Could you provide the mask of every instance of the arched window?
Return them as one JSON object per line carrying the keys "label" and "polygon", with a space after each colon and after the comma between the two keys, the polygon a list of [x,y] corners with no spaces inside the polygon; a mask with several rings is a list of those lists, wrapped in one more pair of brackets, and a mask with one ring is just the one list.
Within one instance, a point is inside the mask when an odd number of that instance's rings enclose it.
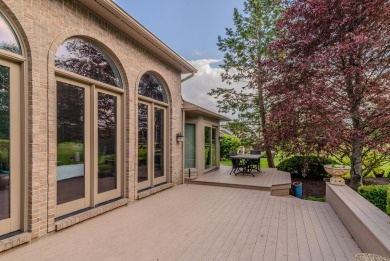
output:
{"label": "arched window", "polygon": [[164,86],[162,84],[158,78],[151,74],[147,73],[140,78],[138,93],[143,96],[144,96],[163,102],[168,103],[168,101]]}
{"label": "arched window", "polygon": [[[57,196],[56,218],[123,196],[122,185],[124,173],[122,169],[123,158],[121,145],[124,141],[122,132],[123,120],[122,116],[124,92],[118,70],[108,55],[92,43],[80,38],[69,38],[58,48],[55,59],[57,88],[56,92],[57,98],[57,184],[56,188]],[[64,74],[59,68],[89,78],[82,81],[76,76],[72,74]],[[111,88],[112,85],[120,88]]]}
{"label": "arched window", "polygon": [[5,18],[0,11],[0,49],[3,49],[14,53],[21,54],[22,54],[22,50],[20,44],[14,31],[8,22]]}
{"label": "arched window", "polygon": [[138,90],[139,97],[138,112],[138,189],[140,190],[155,186],[168,181],[167,171],[168,149],[167,135],[168,117],[167,113],[168,109],[168,98],[164,87],[159,79],[150,73],[145,73],[140,80]]}
{"label": "arched window", "polygon": [[55,66],[62,69],[99,81],[111,85],[122,88],[122,82],[118,70],[113,62],[108,55],[107,55],[99,48],[93,44],[83,39],[77,38],[72,38],[67,40],[58,48],[55,59]]}

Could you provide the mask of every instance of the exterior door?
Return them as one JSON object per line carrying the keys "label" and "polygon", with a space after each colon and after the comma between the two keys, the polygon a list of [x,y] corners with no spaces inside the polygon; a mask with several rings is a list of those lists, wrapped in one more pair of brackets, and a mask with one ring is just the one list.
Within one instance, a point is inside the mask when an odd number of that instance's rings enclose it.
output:
{"label": "exterior door", "polygon": [[95,204],[98,204],[108,200],[117,198],[121,196],[122,179],[120,173],[122,173],[121,145],[121,109],[121,96],[113,92],[97,88],[95,92],[95,142],[94,147],[95,165],[95,180],[94,184]]}
{"label": "exterior door", "polygon": [[211,127],[205,126],[204,133],[205,133],[204,142],[205,145],[204,149],[205,169],[206,170],[208,170],[216,167],[216,129],[215,127]]}
{"label": "exterior door", "polygon": [[83,84],[77,81],[57,77],[57,197],[56,218],[79,210],[94,206],[105,201],[120,197],[122,192],[122,157],[121,142],[122,129],[121,94],[100,88],[93,85]]}
{"label": "exterior door", "polygon": [[21,85],[20,66],[14,63],[0,60],[0,235],[2,235],[22,229],[21,228],[21,202],[22,198],[21,183],[21,177],[22,173],[21,162],[22,149],[21,142],[21,105]]}
{"label": "exterior door", "polygon": [[166,154],[167,149],[166,138],[166,108],[158,106],[152,103],[139,102],[138,109],[138,190],[140,190],[154,186],[163,183],[167,181]]}
{"label": "exterior door", "polygon": [[91,112],[90,86],[62,78],[57,80],[57,200],[56,217],[61,216],[82,209],[89,207],[91,203],[90,194],[91,167],[90,163],[91,159],[90,154],[91,146],[90,142],[91,120],[90,116]]}

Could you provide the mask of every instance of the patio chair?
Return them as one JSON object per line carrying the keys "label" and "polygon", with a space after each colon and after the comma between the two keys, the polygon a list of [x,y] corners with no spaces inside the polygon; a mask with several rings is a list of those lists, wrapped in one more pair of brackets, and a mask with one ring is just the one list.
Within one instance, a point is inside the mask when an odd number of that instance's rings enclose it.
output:
{"label": "patio chair", "polygon": [[379,255],[367,253],[360,253],[356,255],[355,256],[355,261],[390,261],[390,258],[384,257]]}
{"label": "patio chair", "polygon": [[237,172],[235,171],[240,171],[244,173],[247,166],[244,162],[243,164],[240,159],[231,159],[232,165],[232,169],[230,173],[230,176],[233,172],[233,174]]}
{"label": "patio chair", "polygon": [[[255,170],[260,171],[260,158],[258,159],[252,159],[248,161],[249,165],[249,167],[252,171],[252,169],[257,169]],[[261,153],[261,151],[259,150],[252,150],[251,149],[250,154],[255,155],[260,155]]]}
{"label": "patio chair", "polygon": [[[237,172],[235,171],[240,171],[241,168],[241,171],[244,171],[245,166],[246,168],[245,164],[241,163],[242,162],[238,159],[233,159],[231,158],[232,165],[232,169],[230,173],[230,175],[233,173]],[[228,154],[231,156],[233,156],[237,155],[237,152],[236,151],[232,151]]]}

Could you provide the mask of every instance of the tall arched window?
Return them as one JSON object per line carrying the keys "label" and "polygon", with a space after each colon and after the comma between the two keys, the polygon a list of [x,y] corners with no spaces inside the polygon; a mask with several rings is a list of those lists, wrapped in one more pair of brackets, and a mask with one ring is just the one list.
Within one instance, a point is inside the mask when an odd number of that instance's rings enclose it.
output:
{"label": "tall arched window", "polygon": [[[100,203],[117,198],[123,195],[122,183],[123,175],[122,165],[123,159],[122,151],[123,137],[122,125],[123,99],[122,81],[118,70],[112,60],[101,48],[85,39],[77,38],[72,38],[67,40],[58,48],[55,59],[57,82],[57,210],[57,217],[82,209],[95,206]],[[79,81],[77,75],[85,76],[83,82]]]}
{"label": "tall arched window", "polygon": [[166,91],[160,80],[154,74],[146,73],[141,77],[138,88],[139,99],[138,112],[138,188],[139,190],[154,186],[162,183],[167,182],[167,117],[168,99]]}
{"label": "tall arched window", "polygon": [[13,55],[9,55],[9,51],[19,56],[22,54],[22,49],[17,35],[4,15],[0,11],[0,236],[22,229],[22,218],[21,214],[23,193],[21,188],[22,174],[23,176],[22,159],[23,152],[22,141],[22,110],[24,102],[22,98],[22,83],[20,57],[13,59]]}

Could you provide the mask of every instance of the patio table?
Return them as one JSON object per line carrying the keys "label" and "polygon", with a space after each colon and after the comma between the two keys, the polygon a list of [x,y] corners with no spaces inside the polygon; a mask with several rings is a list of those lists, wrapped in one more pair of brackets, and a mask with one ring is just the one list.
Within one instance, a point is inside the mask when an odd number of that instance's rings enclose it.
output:
{"label": "patio table", "polygon": [[249,164],[250,160],[255,160],[260,159],[261,155],[259,154],[237,154],[239,155],[230,156],[230,158],[235,159],[244,160],[245,162],[245,167],[242,172],[238,172],[234,174],[236,175],[239,173],[243,173],[243,175],[248,174],[252,174],[250,175],[255,176],[248,170],[250,169],[250,165]]}

